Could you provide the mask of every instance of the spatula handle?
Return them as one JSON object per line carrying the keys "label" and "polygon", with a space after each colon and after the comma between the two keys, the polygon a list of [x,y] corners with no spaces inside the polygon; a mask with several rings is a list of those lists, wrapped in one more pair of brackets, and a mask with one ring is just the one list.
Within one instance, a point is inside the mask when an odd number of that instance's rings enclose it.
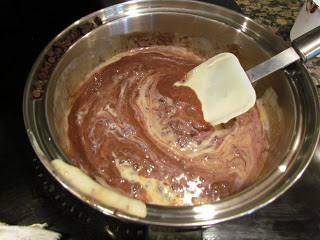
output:
{"label": "spatula handle", "polygon": [[319,54],[320,54],[320,26],[319,26],[299,37],[292,42],[292,46],[295,50],[300,56],[303,61],[305,61]]}

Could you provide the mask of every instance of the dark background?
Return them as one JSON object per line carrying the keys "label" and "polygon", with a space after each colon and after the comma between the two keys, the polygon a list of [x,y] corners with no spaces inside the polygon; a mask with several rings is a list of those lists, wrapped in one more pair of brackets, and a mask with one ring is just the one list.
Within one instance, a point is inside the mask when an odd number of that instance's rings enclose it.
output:
{"label": "dark background", "polygon": [[[30,146],[24,127],[22,109],[22,101],[24,86],[29,72],[37,56],[52,38],[69,25],[83,16],[105,7],[123,1],[60,1],[15,1],[1,0],[0,5],[1,17],[0,28],[1,34],[0,50],[2,62],[1,70],[0,133],[0,222],[16,225],[28,225],[36,223],[48,223],[49,229],[57,231],[63,234],[63,239],[143,239],[147,237],[154,239],[169,239],[172,234],[165,233],[168,229],[149,229],[145,226],[135,225],[104,216],[79,201],[61,188],[44,169]],[[180,234],[183,238],[224,239],[320,239],[320,196],[319,159],[315,158],[300,181],[293,186],[289,191],[273,203],[266,207],[248,216],[214,226],[202,232],[198,231]],[[239,7],[231,0],[212,1],[207,1],[239,11]]]}

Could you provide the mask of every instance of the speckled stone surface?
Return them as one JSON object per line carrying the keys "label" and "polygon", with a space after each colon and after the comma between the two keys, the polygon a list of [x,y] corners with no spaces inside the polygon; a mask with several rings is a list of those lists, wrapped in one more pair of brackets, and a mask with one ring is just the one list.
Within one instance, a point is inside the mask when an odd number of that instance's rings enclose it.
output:
{"label": "speckled stone surface", "polygon": [[[306,0],[234,0],[240,7],[244,14],[259,23],[263,25],[269,29],[282,37],[285,41],[290,42],[290,31],[305,1]],[[320,83],[320,58],[315,58],[307,61],[306,65],[315,83],[319,85]]]}

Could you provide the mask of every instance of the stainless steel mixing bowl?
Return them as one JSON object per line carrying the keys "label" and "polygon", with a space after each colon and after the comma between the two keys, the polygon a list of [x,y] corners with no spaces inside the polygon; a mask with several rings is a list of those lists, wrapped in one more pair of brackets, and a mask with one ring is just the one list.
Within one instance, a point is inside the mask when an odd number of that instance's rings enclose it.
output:
{"label": "stainless steel mixing bowl", "polygon": [[[61,177],[53,171],[49,161],[59,158],[69,162],[64,153],[66,143],[65,128],[66,101],[87,74],[102,62],[115,54],[136,47],[162,44],[184,46],[205,55],[210,56],[226,51],[236,51],[242,64],[246,70],[288,47],[279,37],[248,18],[235,12],[215,5],[194,1],[165,1],[132,1],[106,8],[84,17],[67,28],[47,45],[37,59],[30,73],[25,89],[23,106],[25,123],[28,135],[36,153],[46,168],[62,184]],[[63,186],[84,202],[108,215],[141,223],[179,227],[206,226],[249,214],[271,202],[287,190],[301,175],[307,166],[316,148],[319,136],[319,102],[315,87],[303,63],[298,62],[283,71],[279,71],[260,81],[255,87],[259,96],[269,87],[273,87],[278,96],[278,102],[284,113],[284,118],[281,124],[271,117],[273,128],[271,136],[271,155],[260,179],[256,184],[233,196],[212,204],[184,207],[166,207],[147,204],[147,217],[140,218],[106,208],[87,198],[80,191],[73,188],[65,181]],[[43,93],[40,99],[34,99],[31,94],[38,79],[38,74],[46,58],[46,54],[58,40],[65,39],[69,32],[87,22],[93,22],[98,16],[103,23],[72,44],[55,65],[46,84],[43,88]],[[268,114],[272,114],[271,108]]]}

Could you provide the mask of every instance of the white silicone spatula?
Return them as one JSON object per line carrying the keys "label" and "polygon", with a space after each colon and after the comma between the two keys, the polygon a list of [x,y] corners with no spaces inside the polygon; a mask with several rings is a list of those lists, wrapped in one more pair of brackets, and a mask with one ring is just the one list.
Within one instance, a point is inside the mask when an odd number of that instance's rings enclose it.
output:
{"label": "white silicone spatula", "polygon": [[202,104],[202,109],[205,120],[213,125],[224,123],[237,116],[247,111],[254,106],[256,98],[255,91],[250,82],[237,57],[230,53],[221,53],[196,67],[187,74],[187,81],[184,83],[176,83],[176,85],[183,85],[192,88],[196,93]]}
{"label": "white silicone spatula", "polygon": [[256,96],[252,83],[275,71],[285,67],[301,58],[304,61],[313,57],[320,53],[320,27],[318,27],[296,39],[292,43],[292,47],[287,49],[253,68],[245,72],[236,56],[230,53],[223,53],[211,58],[190,71],[187,75],[187,80],[183,83],[176,83],[177,86],[181,85],[190,87],[194,90],[202,104],[202,109],[205,120],[213,125],[227,122],[231,119],[249,110],[255,104]]}

